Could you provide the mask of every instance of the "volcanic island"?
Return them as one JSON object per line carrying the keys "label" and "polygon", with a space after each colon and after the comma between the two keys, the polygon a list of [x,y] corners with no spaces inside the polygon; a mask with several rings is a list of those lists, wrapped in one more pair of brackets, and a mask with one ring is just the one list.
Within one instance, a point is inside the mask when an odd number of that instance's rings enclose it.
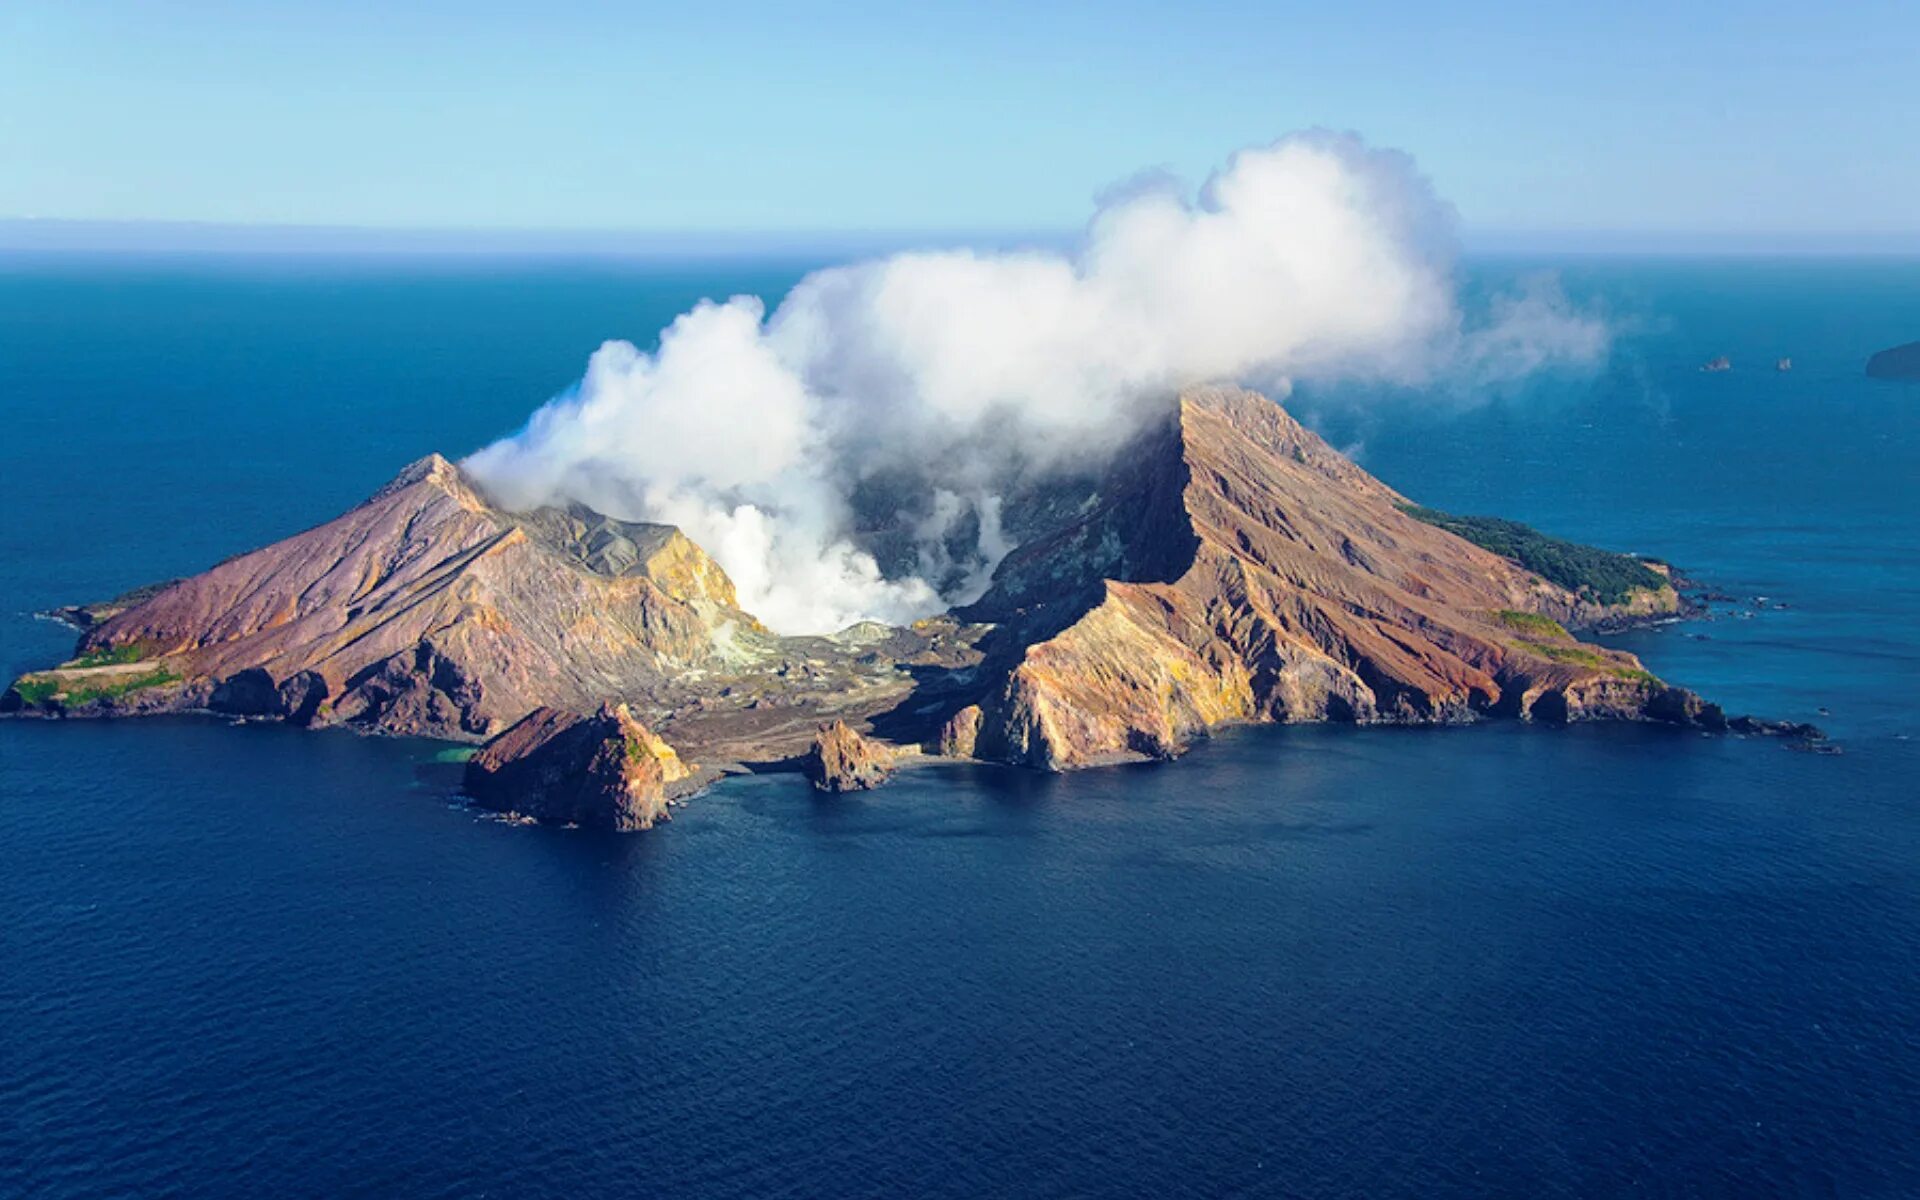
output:
{"label": "volcanic island", "polygon": [[901,627],[865,621],[828,636],[778,636],[740,606],[730,577],[675,526],[616,520],[578,505],[508,512],[457,464],[435,454],[410,464],[369,499],[334,520],[191,576],[56,613],[81,631],[73,659],[14,680],[0,703],[10,716],[91,717],[200,713],[475,743],[464,789],[481,808],[618,831],[647,828],[725,774],[799,770],[824,792],[877,787],[901,767],[968,759],[1054,772],[1178,756],[1221,727],[1243,723],[1455,724],[1482,720],[1654,722],[1686,729],[1819,737],[1813,728],[1740,717],[1657,677],[1634,656],[1575,636],[1680,616],[1685,605],[1666,564],[1561,541],[1511,521],[1453,516],[1421,507],[1364,471],[1266,397],[1237,387],[1189,388],[1103,469],[1009,492],[1002,508],[1014,545],[977,601]]}

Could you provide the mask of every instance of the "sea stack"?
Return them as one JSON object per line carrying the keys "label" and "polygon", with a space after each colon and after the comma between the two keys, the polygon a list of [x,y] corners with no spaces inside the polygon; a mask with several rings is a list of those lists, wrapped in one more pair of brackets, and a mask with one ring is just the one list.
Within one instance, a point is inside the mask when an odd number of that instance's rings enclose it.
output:
{"label": "sea stack", "polygon": [[873,789],[884,783],[891,776],[892,756],[888,750],[863,737],[843,721],[836,720],[820,727],[801,763],[802,772],[816,790],[831,793]]}
{"label": "sea stack", "polygon": [[634,719],[625,705],[603,705],[592,717],[547,707],[537,708],[482,748],[467,764],[464,789],[477,804],[493,811],[522,814],[541,821],[623,832],[647,829],[667,816],[667,801],[692,774],[672,747]]}

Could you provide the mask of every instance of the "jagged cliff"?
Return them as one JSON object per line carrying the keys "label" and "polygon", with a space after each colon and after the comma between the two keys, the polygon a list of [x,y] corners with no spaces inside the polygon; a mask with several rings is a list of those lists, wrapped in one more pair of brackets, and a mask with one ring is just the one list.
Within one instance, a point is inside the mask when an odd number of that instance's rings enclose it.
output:
{"label": "jagged cliff", "polygon": [[1726,723],[1716,708],[1655,678],[1631,655],[1581,643],[1566,628],[1672,612],[1678,598],[1659,578],[1615,603],[1556,584],[1435,524],[1265,398],[1236,388],[1193,389],[1073,499],[1058,480],[1022,514],[1027,539],[1000,564],[987,595],[966,610],[904,628],[862,624],[832,637],[777,638],[740,609],[726,573],[677,529],[612,520],[581,508],[514,513],[496,507],[444,458],[423,459],[343,517],[195,576],[66,614],[84,627],[75,661],[17,680],[0,706],[17,712],[82,715],[199,710],[479,741],[521,724],[490,751],[491,776],[510,779],[514,745],[546,746],[607,702],[703,764],[797,765],[822,728],[846,732],[813,748],[891,744],[1049,769],[1176,754],[1219,724],[1247,721],[1446,722],[1482,718],[1655,720],[1717,729]]}

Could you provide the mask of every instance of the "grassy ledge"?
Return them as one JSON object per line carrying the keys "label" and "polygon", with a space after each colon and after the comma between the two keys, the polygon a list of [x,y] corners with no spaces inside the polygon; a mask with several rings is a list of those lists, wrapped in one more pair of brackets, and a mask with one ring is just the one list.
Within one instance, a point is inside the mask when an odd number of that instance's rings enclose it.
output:
{"label": "grassy ledge", "polygon": [[1490,614],[1494,622],[1520,635],[1513,644],[1525,652],[1558,663],[1585,666],[1601,670],[1616,678],[1655,685],[1662,681],[1644,669],[1625,666],[1608,659],[1598,652],[1580,643],[1558,622],[1539,614],[1515,610],[1501,609]]}
{"label": "grassy ledge", "polygon": [[22,677],[12,685],[25,704],[38,706],[56,699],[69,707],[105,698],[116,698],[138,691],[178,681],[180,676],[163,667],[139,675],[119,677],[94,683],[72,681],[55,674],[30,675]]}
{"label": "grassy ledge", "polygon": [[74,668],[90,668],[111,665],[121,665],[140,661],[144,656],[140,647],[133,644],[125,644],[101,650],[92,651],[64,665]]}
{"label": "grassy ledge", "polygon": [[1556,663],[1583,666],[1599,670],[1615,678],[1657,685],[1661,682],[1657,677],[1641,668],[1629,667],[1609,659],[1592,649],[1574,642],[1551,642],[1522,638],[1516,644],[1519,649]]}
{"label": "grassy ledge", "polygon": [[1516,610],[1502,609],[1492,613],[1494,621],[1506,628],[1532,638],[1562,641],[1574,641],[1572,635],[1559,622],[1543,615]]}

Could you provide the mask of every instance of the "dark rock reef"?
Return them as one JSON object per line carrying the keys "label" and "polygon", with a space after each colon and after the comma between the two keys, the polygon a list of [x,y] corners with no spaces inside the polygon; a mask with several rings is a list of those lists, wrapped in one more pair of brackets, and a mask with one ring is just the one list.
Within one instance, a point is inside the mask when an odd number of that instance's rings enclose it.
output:
{"label": "dark rock reef", "polygon": [[675,528],[614,520],[579,507],[515,513],[494,506],[455,465],[435,455],[414,464],[362,505],[335,520],[192,577],[64,612],[82,631],[74,659],[15,681],[0,710],[51,717],[196,711],[486,743],[467,778],[480,803],[549,819],[622,828],[645,827],[691,778],[661,737],[718,772],[758,763],[803,767],[819,787],[874,787],[898,747],[1052,770],[1178,755],[1219,725],[1246,722],[1444,723],[1503,717],[1537,721],[1636,720],[1723,731],[1730,721],[1716,706],[1654,677],[1633,655],[1580,641],[1574,632],[1673,616],[1683,608],[1665,567],[1556,540],[1520,525],[1424,510],[1357,467],[1263,396],[1234,388],[1191,389],[1098,475],[1010,491],[1003,506],[1020,541],[975,605],[902,628],[866,622],[829,637],[777,637],[742,610],[722,568]]}

